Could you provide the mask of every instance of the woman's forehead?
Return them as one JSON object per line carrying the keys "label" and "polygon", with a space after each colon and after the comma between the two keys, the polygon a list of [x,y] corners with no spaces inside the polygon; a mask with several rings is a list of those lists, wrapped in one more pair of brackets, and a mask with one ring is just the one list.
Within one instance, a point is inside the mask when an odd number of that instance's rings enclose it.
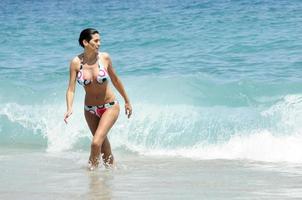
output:
{"label": "woman's forehead", "polygon": [[92,39],[100,39],[100,35],[97,33],[96,33],[92,35]]}

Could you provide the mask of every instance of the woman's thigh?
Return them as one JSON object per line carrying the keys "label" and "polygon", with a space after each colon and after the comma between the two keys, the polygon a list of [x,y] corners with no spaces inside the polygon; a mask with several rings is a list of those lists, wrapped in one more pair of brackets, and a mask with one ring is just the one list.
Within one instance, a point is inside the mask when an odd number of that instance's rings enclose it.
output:
{"label": "woman's thigh", "polygon": [[103,114],[99,121],[98,126],[95,132],[94,139],[98,140],[104,138],[102,139],[106,139],[106,137],[109,131],[116,121],[118,117],[120,109],[118,104],[116,104],[112,107],[107,109]]}
{"label": "woman's thigh", "polygon": [[94,137],[96,131],[97,130],[100,119],[96,115],[92,114],[89,112],[85,110],[84,109],[84,113],[86,121],[91,132]]}
{"label": "woman's thigh", "polygon": [[[94,136],[100,120],[100,118],[91,113],[87,111],[83,111],[85,112],[85,115],[86,121],[93,136]],[[112,154],[110,144],[108,138],[106,137],[102,145],[101,152],[109,155],[105,155],[107,156]]]}

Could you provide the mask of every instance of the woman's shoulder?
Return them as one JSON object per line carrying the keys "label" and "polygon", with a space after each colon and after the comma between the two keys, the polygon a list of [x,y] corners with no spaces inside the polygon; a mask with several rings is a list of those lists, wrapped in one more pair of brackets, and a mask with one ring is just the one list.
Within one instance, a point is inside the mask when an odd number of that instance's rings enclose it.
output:
{"label": "woman's shoulder", "polygon": [[109,53],[105,52],[99,52],[99,55],[100,57],[106,59],[104,60],[110,59],[110,57]]}
{"label": "woman's shoulder", "polygon": [[80,54],[71,59],[70,63],[70,67],[74,69],[78,69],[80,65],[81,61],[81,58],[82,54]]}

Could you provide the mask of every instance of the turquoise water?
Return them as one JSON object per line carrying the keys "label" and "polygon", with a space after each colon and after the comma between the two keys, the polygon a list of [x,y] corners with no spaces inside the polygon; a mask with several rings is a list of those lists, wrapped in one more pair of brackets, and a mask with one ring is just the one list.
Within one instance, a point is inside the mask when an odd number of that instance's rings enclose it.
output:
{"label": "turquoise water", "polygon": [[[102,43],[101,50],[110,53],[117,72],[122,79],[133,103],[134,109],[134,118],[128,121],[122,115],[111,135],[114,147],[141,153],[156,152],[163,154],[184,154],[183,150],[192,152],[185,157],[195,157],[195,154],[203,154],[213,148],[221,148],[221,155],[212,158],[244,158],[262,160],[261,153],[246,157],[250,152],[245,146],[251,146],[263,137],[267,137],[270,142],[263,144],[272,157],[269,161],[277,160],[302,162],[302,156],[289,152],[280,158],[280,151],[270,152],[270,148],[282,149],[289,145],[284,142],[294,136],[292,146],[298,145],[301,139],[302,103],[301,69],[302,65],[301,7],[302,3],[298,1],[227,1],[223,0],[211,1],[174,1],[122,1],[98,2],[88,1],[68,3],[64,1],[25,1],[21,3],[16,1],[3,1],[1,8],[1,27],[0,68],[2,76],[0,91],[1,142],[5,145],[17,144],[35,148],[42,148],[48,151],[61,151],[82,148],[86,150],[89,143],[89,136],[82,114],[83,88],[77,87],[74,109],[75,113],[70,126],[66,127],[62,122],[62,115],[65,110],[65,94],[68,78],[68,66],[71,58],[82,51],[77,42],[79,32],[86,27],[94,27],[101,31]],[[247,144],[238,148],[245,153],[237,156],[225,155],[225,149],[236,139]]]}
{"label": "turquoise water", "polygon": [[[74,113],[67,127],[62,120],[66,109],[65,96],[68,81],[70,60],[82,50],[77,42],[80,31],[87,27],[94,27],[100,31],[102,40],[101,51],[106,51],[111,55],[115,69],[122,80],[133,105],[134,111],[133,116],[129,121],[122,113],[110,134],[110,140],[119,160],[128,170],[118,172],[128,174],[127,179],[131,179],[130,171],[140,169],[145,178],[157,172],[142,169],[153,162],[161,163],[167,159],[173,159],[167,165],[166,175],[171,173],[168,168],[175,166],[172,171],[182,170],[184,164],[189,163],[187,172],[179,176],[179,180],[189,181],[186,177],[192,177],[189,171],[199,174],[195,178],[204,180],[206,184],[214,184],[208,176],[204,176],[196,167],[205,162],[210,164],[204,170],[210,170],[212,165],[217,167],[217,171],[225,169],[223,160],[227,159],[240,172],[232,187],[241,189],[241,194],[248,190],[239,183],[249,178],[253,181],[255,193],[245,194],[247,199],[257,199],[264,194],[267,199],[288,199],[302,196],[298,189],[293,193],[297,196],[288,196],[288,188],[269,187],[277,181],[270,178],[262,191],[253,175],[245,177],[247,171],[255,172],[254,165],[246,167],[244,162],[260,162],[256,177],[272,176],[264,168],[272,162],[276,164],[281,186],[301,181],[300,168],[284,173],[279,169],[284,169],[284,163],[301,166],[302,160],[302,70],[302,2],[297,0],[290,1],[256,0],[224,0],[180,1],[176,0],[152,1],[75,1],[33,1],[2,0],[0,6],[0,72],[1,76],[0,93],[0,137],[1,151],[0,162],[7,167],[18,165],[18,160],[13,159],[20,150],[27,153],[19,155],[28,167],[36,159],[45,162],[53,154],[65,155],[58,158],[63,159],[71,152],[79,152],[83,161],[70,169],[68,165],[56,159],[52,161],[75,173],[80,173],[88,155],[91,137],[83,115],[84,90],[77,85],[74,107]],[[239,194],[223,192],[217,194],[214,188],[209,195],[213,199],[220,199],[225,193],[227,199],[233,199]],[[203,196],[198,192],[200,188],[207,189],[199,182],[195,181],[191,198]],[[38,163],[33,164],[40,171],[46,170],[52,178],[56,175],[55,167],[40,168]],[[132,167],[132,155],[140,155],[143,163]],[[7,181],[12,179],[17,169],[13,168],[2,180]],[[287,182],[282,178],[284,174],[289,177],[297,177],[292,181]],[[281,196],[270,196],[275,190],[284,191]],[[234,177],[231,171],[226,170],[220,175]],[[117,183],[109,181],[110,188],[114,191]],[[21,171],[20,174],[35,174],[36,171]],[[175,190],[182,188],[180,181]],[[123,176],[111,175],[118,179]],[[46,189],[50,194],[53,189]],[[238,169],[244,168],[243,172]]]}

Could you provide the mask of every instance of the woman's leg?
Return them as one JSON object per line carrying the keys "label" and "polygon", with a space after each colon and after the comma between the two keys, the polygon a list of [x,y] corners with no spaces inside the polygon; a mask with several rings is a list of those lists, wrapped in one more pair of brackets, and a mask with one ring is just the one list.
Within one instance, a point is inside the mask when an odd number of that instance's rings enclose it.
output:
{"label": "woman's leg", "polygon": [[95,132],[98,126],[98,124],[100,120],[100,118],[93,114],[92,114],[85,110],[84,113],[86,121],[91,132],[94,137],[95,133]]}
{"label": "woman's leg", "polygon": [[[93,136],[94,136],[99,124],[100,118],[95,115],[88,112],[89,111],[84,111],[85,118],[89,128]],[[106,137],[102,145],[101,146],[101,153],[103,156],[104,163],[108,163],[109,159],[112,155],[111,147],[108,139],[107,136]],[[111,165],[112,163],[113,161],[112,159],[112,162],[109,162]],[[90,158],[89,160],[91,160]]]}
{"label": "woman's leg", "polygon": [[111,149],[111,146],[107,136],[106,137],[101,147],[101,152],[103,161],[105,166],[109,166],[113,165],[114,159]]}
{"label": "woman's leg", "polygon": [[98,164],[98,160],[100,155],[100,151],[101,149],[104,154],[103,158],[106,164],[111,164],[113,163],[113,158],[109,141],[107,137],[107,135],[109,131],[117,119],[119,114],[119,106],[120,105],[116,104],[115,105],[105,111],[100,119],[96,129],[95,132],[91,146],[91,150],[90,159],[93,165],[97,166]]}

